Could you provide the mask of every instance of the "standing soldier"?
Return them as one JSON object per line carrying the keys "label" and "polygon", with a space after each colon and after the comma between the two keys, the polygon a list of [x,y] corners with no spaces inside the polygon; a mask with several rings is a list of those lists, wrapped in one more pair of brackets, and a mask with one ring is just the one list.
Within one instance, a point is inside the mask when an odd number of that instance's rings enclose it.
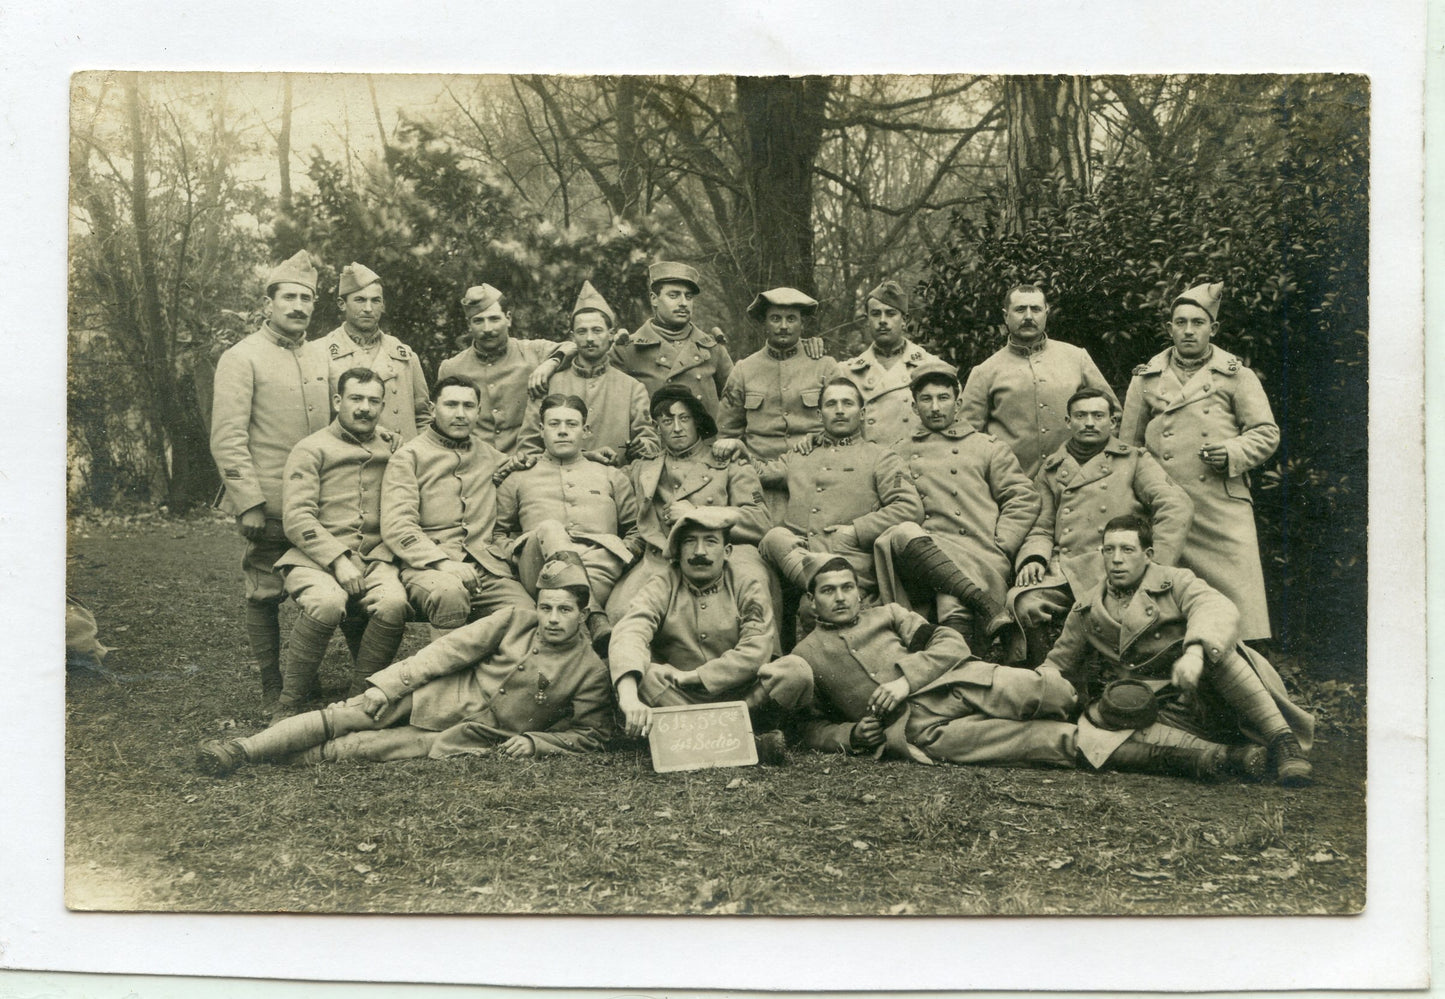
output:
{"label": "standing soldier", "polygon": [[1136,369],[1127,393],[1120,436],[1126,442],[1145,446],[1194,502],[1193,520],[1180,562],[1236,603],[1240,616],[1240,638],[1246,641],[1268,639],[1271,633],[1251,495],[1247,473],[1269,459],[1278,447],[1281,435],[1258,377],[1234,355],[1211,345],[1224,284],[1216,283],[1191,287],[1172,302],[1169,330],[1173,345]]}
{"label": "standing soldier", "polygon": [[695,268],[678,262],[657,262],[649,268],[650,299],[654,314],[626,339],[613,346],[613,364],[645,385],[649,398],[666,382],[681,382],[701,398],[709,413],[717,413],[719,397],[734,366],[721,330],[704,331],[692,322],[694,300],[700,293],[699,275]]}
{"label": "standing soldier", "polygon": [[863,396],[868,415],[861,430],[865,439],[886,446],[908,438],[917,426],[910,388],[912,374],[920,365],[941,360],[905,336],[909,321],[909,298],[897,281],[886,280],[869,292],[865,305],[865,323],[872,336],[872,344],[862,353],[841,363],[841,372],[858,386]]}
{"label": "standing soldier", "polygon": [[338,287],[339,305],[344,322],[315,345],[328,358],[330,391],[334,397],[338,390],[338,381],[342,372],[355,367],[367,367],[377,372],[385,387],[385,408],[378,423],[379,427],[399,435],[402,441],[410,440],[431,421],[426,380],[417,354],[396,338],[380,330],[379,324],[386,310],[380,277],[363,265],[354,262],[343,268]]}
{"label": "standing soldier", "polygon": [[912,377],[913,402],[922,426],[895,447],[919,493],[924,513],[921,523],[904,523],[888,531],[888,552],[908,556],[911,545],[928,553],[929,544],[917,545],[918,539],[929,539],[979,591],[971,606],[948,592],[927,586],[928,572],[885,573],[880,576],[881,597],[926,615],[936,602],[936,620],[965,636],[978,654],[984,654],[996,630],[1008,622],[1003,608],[1012,572],[1012,560],[1039,513],[1040,499],[1008,445],[957,420],[960,387],[956,368],[936,360],[918,367]]}
{"label": "standing soldier", "polygon": [[[608,363],[616,325],[615,313],[590,282],[585,281],[572,311],[571,338],[576,351],[571,364],[551,376],[547,386],[547,394],[575,395],[586,402],[590,415],[589,429],[584,442],[584,457],[618,467],[636,459],[657,457],[659,450],[657,433],[651,421],[647,390],[635,379]],[[538,408],[530,405],[518,453],[538,455],[543,449]]]}
{"label": "standing soldier", "polygon": [[1010,288],[1004,298],[1004,318],[1008,343],[971,370],[964,388],[962,419],[979,430],[992,434],[1012,447],[1026,476],[1034,478],[1044,460],[1063,444],[1068,435],[1065,409],[1068,398],[1081,388],[1098,388],[1117,406],[1118,399],[1085,349],[1049,338],[1046,333],[1049,308],[1042,288],[1024,283]]}
{"label": "standing soldier", "polygon": [[[784,451],[823,428],[819,404],[823,386],[839,372],[833,357],[810,358],[799,347],[805,319],[816,312],[818,301],[795,289],[783,287],[759,293],[746,311],[750,318],[763,324],[768,335],[765,347],[738,362],[727,381],[717,411],[719,437],[712,447],[714,457],[724,461],[745,447],[749,458],[757,463],[779,457]],[[768,492],[770,516],[779,521],[788,502],[785,490],[775,489]]]}
{"label": "standing soldier", "polygon": [[382,538],[403,564],[399,574],[410,599],[424,611],[434,635],[456,629],[471,620],[511,606],[528,607],[532,601],[504,560],[491,547],[496,515],[496,489],[492,476],[508,461],[497,449],[471,433],[477,422],[480,388],[461,376],[448,376],[436,382],[432,423],[420,435],[397,450],[389,462],[383,479]]}
{"label": "standing soldier", "polygon": [[1098,548],[1106,524],[1115,516],[1143,516],[1152,524],[1155,562],[1170,567],[1178,562],[1189,528],[1193,502],[1144,449],[1123,443],[1112,435],[1118,413],[1109,397],[1097,389],[1081,389],[1067,402],[1067,422],[1072,435],[1064,447],[1046,460],[1036,480],[1042,500],[1041,513],[1017,554],[1016,588],[1010,594],[1014,615],[1025,632],[1027,665],[1039,665],[1048,651],[1047,626],[1067,614],[1078,596],[1089,592],[1104,578],[1104,564]]}
{"label": "standing soldier", "polygon": [[487,283],[468,288],[462,301],[474,343],[439,365],[438,378],[455,375],[467,378],[478,386],[481,398],[475,434],[509,457],[517,450],[528,405],[529,392],[542,392],[547,381],[565,359],[576,351],[572,342],[556,343],[545,340],[521,340],[511,337],[512,313],[506,307],[502,292]]}
{"label": "standing soldier", "polygon": [[283,581],[275,563],[290,547],[282,526],[282,471],[294,444],[327,425],[330,407],[325,356],[305,346],[305,333],[314,308],[317,272],[304,249],[273,269],[267,279],[263,326],[223,353],[216,367],[211,426],[211,449],[225,488],[222,509],[235,516],[247,546],[241,563],[245,581],[245,627],[255,667],[260,673],[264,703],[268,710],[281,692],[279,605],[284,596]]}
{"label": "standing soldier", "polygon": [[358,692],[367,676],[389,665],[403,637],[408,606],[404,588],[380,530],[382,480],[388,461],[401,440],[392,432],[377,429],[378,414],[383,411],[385,386],[377,372],[360,366],[342,373],[333,405],[338,415],[328,427],[299,441],[285,465],[283,492],[283,525],[293,547],[276,562],[285,573],[285,591],[294,598],[300,611],[289,635],[283,673],[283,688],[271,721],[295,713],[311,692],[332,634],[351,609],[363,612],[367,621],[357,647],[351,686]]}

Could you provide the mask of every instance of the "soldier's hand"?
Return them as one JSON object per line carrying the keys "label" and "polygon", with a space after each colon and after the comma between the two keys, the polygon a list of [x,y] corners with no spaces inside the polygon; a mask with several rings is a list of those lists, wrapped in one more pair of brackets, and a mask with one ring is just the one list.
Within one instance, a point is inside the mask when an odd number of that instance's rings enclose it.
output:
{"label": "soldier's hand", "polygon": [[855,750],[865,750],[875,748],[885,741],[884,731],[878,719],[872,715],[867,715],[854,724],[850,733],[850,743]]}
{"label": "soldier's hand", "polygon": [[819,336],[801,338],[800,344],[805,355],[810,359],[816,360],[824,357],[825,349],[823,341]]}
{"label": "soldier's hand", "polygon": [[743,447],[741,440],[730,438],[717,438],[714,442],[711,449],[712,456],[716,461],[723,462],[730,461]]}
{"label": "soldier's hand", "polygon": [[665,685],[679,688],[684,685],[682,672],[671,665],[665,664],[653,664],[652,672],[654,676]]}
{"label": "soldier's hand", "polygon": [[626,734],[630,737],[645,737],[649,734],[652,722],[651,709],[642,703],[634,691],[629,692],[618,687],[618,702],[624,716]]}
{"label": "soldier's hand", "polygon": [[689,513],[693,512],[696,508],[692,503],[684,499],[673,501],[668,507],[666,513],[669,525],[676,523]]}
{"label": "soldier's hand", "polygon": [[598,449],[585,451],[584,456],[589,460],[612,467],[617,467],[622,464],[618,452],[613,447],[604,447]]}
{"label": "soldier's hand", "polygon": [[364,573],[358,565],[354,556],[349,552],[339,557],[332,563],[331,570],[333,575],[337,582],[350,597],[360,597],[364,591]]}
{"label": "soldier's hand", "polygon": [[1200,447],[1200,457],[1204,463],[1219,471],[1227,471],[1228,463],[1228,450],[1223,444],[1209,444]]}
{"label": "soldier's hand", "polygon": [[833,525],[824,529],[824,533],[831,536],[835,543],[854,548],[858,548],[858,538],[856,529],[849,525]]}
{"label": "soldier's hand", "polygon": [[881,685],[875,689],[869,701],[868,708],[875,719],[881,719],[889,714],[907,697],[910,690],[908,681],[906,677],[902,677]]}
{"label": "soldier's hand", "polygon": [[808,434],[796,443],[791,450],[796,453],[802,455],[808,455],[817,447],[817,436],[813,434]]}
{"label": "soldier's hand", "polygon": [[388,697],[380,688],[373,686],[368,686],[361,696],[361,708],[371,719],[376,719],[388,705]]}
{"label": "soldier's hand", "polygon": [[437,570],[444,572],[457,578],[469,592],[474,592],[479,584],[479,575],[476,566],[468,562],[451,559],[447,559],[436,566]]}
{"label": "soldier's hand", "polygon": [[1045,569],[1042,563],[1035,561],[1031,561],[1020,569],[1016,577],[1016,586],[1032,586],[1041,582],[1045,574]]}
{"label": "soldier's hand", "polygon": [[528,378],[528,396],[533,399],[540,399],[545,397],[551,377],[557,371],[561,364],[560,358],[550,357],[540,363],[530,374]]}
{"label": "soldier's hand", "polygon": [[538,459],[539,455],[535,452],[513,454],[508,460],[500,465],[493,476],[493,484],[500,484],[506,477],[514,472],[525,470],[532,467]]}
{"label": "soldier's hand", "polygon": [[1196,690],[1204,668],[1204,655],[1198,644],[1189,646],[1173,665],[1171,681],[1175,687],[1187,692],[1192,692]]}
{"label": "soldier's hand", "polygon": [[648,439],[638,437],[629,441],[626,450],[627,456],[633,460],[645,460],[657,457],[660,453],[660,448]]}
{"label": "soldier's hand", "polygon": [[237,519],[237,523],[242,536],[249,540],[254,540],[263,536],[265,528],[265,514],[263,505],[259,505],[240,514]]}
{"label": "soldier's hand", "polygon": [[516,735],[508,739],[497,748],[499,752],[509,758],[518,759],[535,756],[535,746],[530,738],[525,735]]}

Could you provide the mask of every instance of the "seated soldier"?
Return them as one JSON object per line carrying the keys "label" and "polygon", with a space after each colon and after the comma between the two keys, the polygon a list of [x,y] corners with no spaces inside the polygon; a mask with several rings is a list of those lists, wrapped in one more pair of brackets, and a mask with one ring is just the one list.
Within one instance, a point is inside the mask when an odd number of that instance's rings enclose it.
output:
{"label": "seated soldier", "polygon": [[1042,502],[1040,515],[1017,552],[1016,588],[1009,593],[1014,615],[1025,632],[1028,665],[1039,665],[1047,654],[1049,625],[1067,614],[1077,595],[1089,592],[1104,578],[1104,565],[1097,546],[1108,520],[1126,514],[1148,517],[1153,527],[1156,563],[1173,566],[1178,560],[1190,525],[1193,503],[1146,450],[1125,444],[1111,434],[1119,416],[1112,397],[1100,389],[1086,388],[1074,393],[1066,403],[1069,440],[1044,462],[1036,481]]}
{"label": "seated soldier", "polygon": [[[880,574],[881,600],[898,602],[960,632],[979,655],[986,652],[996,632],[1009,622],[1004,606],[1013,557],[1039,513],[1038,493],[1023,473],[1010,446],[958,420],[960,387],[956,369],[941,361],[929,361],[914,369],[911,382],[913,406],[921,426],[894,446],[919,493],[924,512],[921,523],[903,523],[885,534],[887,554],[901,556],[910,569],[900,580],[892,572]],[[960,573],[974,589],[958,594],[954,572]],[[942,571],[932,571],[930,561]]]}
{"label": "seated soldier", "polygon": [[380,530],[381,493],[384,470],[401,437],[376,427],[384,405],[385,383],[373,370],[362,367],[342,372],[332,405],[338,416],[329,426],[299,441],[288,457],[283,474],[283,529],[293,546],[275,564],[285,572],[284,587],[300,609],[291,631],[282,667],[282,692],[270,715],[272,720],[295,712],[312,691],[331,636],[350,610],[363,612],[366,624],[355,647],[353,685],[390,663],[402,639],[408,610],[405,592]]}
{"label": "seated soldier", "polygon": [[864,413],[862,393],[853,382],[840,376],[829,381],[821,395],[824,431],[810,442],[815,445],[809,453],[790,451],[758,467],[764,487],[786,487],[789,498],[783,525],[769,531],[760,546],[763,555],[798,591],[807,589],[808,552],[823,552],[843,557],[853,568],[860,584],[869,595],[877,593],[873,543],[888,529],[906,521],[918,522],[923,514],[922,505],[902,463],[893,450],[858,437]]}
{"label": "seated soldier", "polygon": [[[798,658],[810,665],[814,684],[813,708],[803,726],[805,744],[815,749],[890,756],[928,763],[1038,762],[1067,765],[1087,763],[1081,727],[1067,721],[1077,700],[1073,687],[1054,669],[1028,670],[974,660],[962,638],[949,628],[930,625],[920,616],[891,604],[862,610],[855,572],[845,560],[813,556],[812,588],[820,625],[783,660]],[[1226,747],[1177,732],[1163,739],[1151,728],[1127,734],[1107,761],[1108,769],[1160,772],[1212,781],[1230,773],[1253,775],[1263,770],[1263,750]]]}
{"label": "seated soldier", "polygon": [[565,551],[551,558],[541,571],[535,608],[507,608],[442,637],[415,655],[373,675],[364,693],[344,702],[288,718],[255,735],[237,740],[207,741],[198,748],[197,767],[218,778],[255,762],[382,761],[481,753],[493,748],[511,759],[601,748],[614,729],[606,669],[582,636],[582,615],[589,599],[585,572],[577,556]]}
{"label": "seated soldier", "polygon": [[481,392],[469,379],[453,375],[439,380],[433,391],[433,421],[419,436],[398,449],[389,462],[384,476],[381,517],[382,538],[403,564],[399,575],[409,598],[426,614],[434,638],[467,622],[509,606],[531,607],[532,600],[505,560],[490,548],[495,529],[496,497],[493,475],[508,459],[474,432]]}
{"label": "seated soldier", "polygon": [[651,726],[650,707],[741,700],[747,705],[757,735],[759,758],[766,763],[784,763],[782,733],[776,730],[777,714],[806,705],[810,695],[809,673],[802,662],[769,661],[773,647],[772,609],[765,575],[732,563],[728,513],[709,508],[699,508],[683,515],[669,533],[667,556],[671,564],[666,574],[652,575],[617,625],[611,643],[611,670],[629,736],[646,736]]}
{"label": "seated soldier", "polygon": [[[1101,549],[1105,578],[1089,590],[1077,594],[1061,635],[1040,670],[1058,669],[1085,702],[1093,703],[1111,680],[1139,679],[1153,691],[1158,721],[1148,726],[1148,741],[1164,745],[1192,745],[1198,738],[1240,744],[1249,740],[1268,747],[1268,764],[1282,786],[1308,784],[1313,770],[1305,754],[1312,739],[1314,718],[1288,700],[1280,677],[1267,660],[1238,641],[1239,613],[1231,601],[1186,569],[1159,565],[1153,561],[1152,533],[1148,522],[1128,514],[1105,524]],[[1110,732],[1091,714],[1081,721],[1081,749],[1094,763],[1105,757],[1113,742],[1128,737],[1129,729],[1118,725]],[[1125,742],[1120,752],[1157,750],[1160,746],[1141,747]]]}
{"label": "seated soldier", "polygon": [[659,388],[651,403],[651,416],[659,428],[664,454],[631,463],[629,473],[638,504],[638,530],[645,547],[642,558],[618,583],[609,601],[608,612],[614,623],[627,611],[640,588],[653,574],[666,571],[670,563],[665,554],[669,532],[683,515],[697,508],[724,510],[731,514],[730,536],[734,563],[749,562],[761,573],[767,572],[755,545],[770,526],[758,475],[748,463],[716,458],[709,446],[718,429],[696,395],[684,385],[669,383]]}
{"label": "seated soldier", "polygon": [[[585,282],[572,311],[571,340],[576,349],[570,366],[557,371],[548,381],[547,394],[575,395],[586,403],[591,417],[583,448],[585,458],[619,467],[637,459],[655,457],[659,452],[658,436],[650,418],[647,390],[642,383],[609,363],[609,354],[614,338],[616,318],[610,306],[589,282]],[[539,406],[530,406],[517,454],[538,456],[543,450]]]}
{"label": "seated soldier", "polygon": [[588,624],[597,653],[605,657],[611,627],[604,610],[615,583],[640,554],[642,543],[637,531],[637,503],[626,472],[582,458],[580,444],[587,426],[588,406],[578,397],[553,394],[543,399],[540,408],[545,452],[533,467],[510,474],[497,489],[496,543],[504,545],[517,565],[520,581],[530,591],[535,589],[537,573],[544,559],[560,550],[576,551],[587,571],[592,601],[588,611]]}

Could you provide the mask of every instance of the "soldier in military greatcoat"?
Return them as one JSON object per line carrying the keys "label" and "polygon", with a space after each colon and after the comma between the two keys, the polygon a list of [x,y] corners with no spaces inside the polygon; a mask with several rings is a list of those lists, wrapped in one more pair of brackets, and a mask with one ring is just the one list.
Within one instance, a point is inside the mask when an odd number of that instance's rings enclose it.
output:
{"label": "soldier in military greatcoat", "polygon": [[910,298],[896,280],[886,280],[870,291],[865,302],[865,321],[871,337],[871,345],[859,355],[841,362],[839,371],[856,384],[863,396],[867,412],[861,428],[865,440],[884,445],[891,445],[908,438],[917,427],[917,415],[912,405],[911,376],[922,365],[941,360],[908,338]]}

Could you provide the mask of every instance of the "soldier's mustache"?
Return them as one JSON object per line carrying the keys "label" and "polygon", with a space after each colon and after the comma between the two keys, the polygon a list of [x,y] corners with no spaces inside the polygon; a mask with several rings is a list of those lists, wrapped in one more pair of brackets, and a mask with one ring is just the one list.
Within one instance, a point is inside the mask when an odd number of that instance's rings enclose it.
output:
{"label": "soldier's mustache", "polygon": [[694,556],[687,560],[689,565],[704,567],[709,567],[714,564],[712,560],[705,556]]}

